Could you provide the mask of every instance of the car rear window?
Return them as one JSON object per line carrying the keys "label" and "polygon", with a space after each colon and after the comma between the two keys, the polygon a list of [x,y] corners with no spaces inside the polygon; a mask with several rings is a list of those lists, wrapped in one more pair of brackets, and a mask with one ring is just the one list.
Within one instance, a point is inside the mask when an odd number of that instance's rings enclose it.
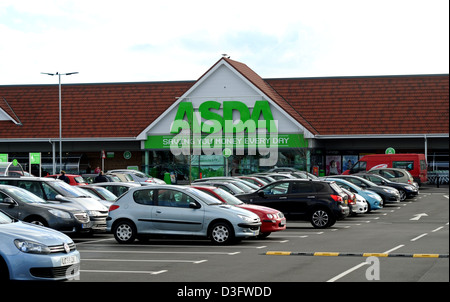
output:
{"label": "car rear window", "polygon": [[154,189],[145,189],[143,190],[138,190],[133,193],[133,198],[136,203],[146,205],[153,205],[154,191]]}
{"label": "car rear window", "polygon": [[338,185],[334,182],[332,182],[331,184],[330,182],[330,187],[337,193],[344,193],[340,186]]}

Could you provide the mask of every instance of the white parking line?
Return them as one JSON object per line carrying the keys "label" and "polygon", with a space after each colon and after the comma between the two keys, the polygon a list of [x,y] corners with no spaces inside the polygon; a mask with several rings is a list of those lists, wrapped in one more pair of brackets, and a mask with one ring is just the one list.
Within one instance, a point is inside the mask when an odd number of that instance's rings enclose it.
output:
{"label": "white parking line", "polygon": [[83,258],[82,261],[89,261],[108,262],[160,262],[179,263],[192,263],[196,264],[201,263],[208,261],[209,260],[199,260],[195,261],[191,260],[181,260],[161,259],[157,260],[149,259],[140,260],[134,259],[89,259]]}
{"label": "white parking line", "polygon": [[[334,282],[339,279],[358,269],[363,266],[369,264],[368,262],[363,262],[351,268],[336,276],[328,280],[327,282]],[[384,254],[390,253],[391,252],[404,246],[405,245],[400,245],[398,246],[393,248],[383,253]]]}
{"label": "white parking line", "polygon": [[87,244],[89,244],[99,242],[115,240],[114,238],[108,238],[106,239],[96,239],[98,240],[91,239],[93,240],[89,239],[88,240],[81,242],[77,242],[76,245]]}
{"label": "white parking line", "polygon": [[[224,249],[228,248],[233,249],[258,249],[262,247],[241,245],[233,246],[208,245],[182,245],[160,244],[119,244],[93,244],[89,246],[96,247],[105,247],[103,248],[112,247],[122,247],[145,248],[157,248],[155,247],[162,248],[160,247],[167,248],[180,248],[184,249],[189,248],[205,248],[203,247]],[[252,241],[250,240],[246,240],[245,243],[250,242]]]}
{"label": "white parking line", "polygon": [[212,254],[219,255],[235,255],[241,253],[239,252],[183,252],[163,251],[132,251],[102,250],[78,250],[79,252],[86,253],[107,253],[105,254],[112,253],[119,253],[140,254],[205,254],[210,255],[208,254],[214,255]]}
{"label": "white parking line", "polygon": [[169,270],[154,271],[156,272],[150,271],[122,271],[104,270],[80,270],[80,272],[85,273],[85,272],[90,273],[118,273],[123,274],[121,273],[136,274],[145,274],[156,275],[167,272]]}
{"label": "white parking line", "polygon": [[423,234],[422,234],[410,240],[411,241],[415,241],[429,234],[425,233]]}

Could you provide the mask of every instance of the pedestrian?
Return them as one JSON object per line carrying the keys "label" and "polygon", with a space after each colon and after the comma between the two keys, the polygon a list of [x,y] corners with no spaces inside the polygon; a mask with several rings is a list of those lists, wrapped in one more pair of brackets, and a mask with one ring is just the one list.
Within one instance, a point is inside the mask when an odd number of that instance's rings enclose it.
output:
{"label": "pedestrian", "polygon": [[108,182],[108,180],[104,174],[103,175],[103,171],[100,171],[98,175],[98,176],[95,177],[94,182],[95,183]]}
{"label": "pedestrian", "polygon": [[62,180],[67,183],[70,184],[70,180],[65,174],[65,170],[64,172],[62,169],[61,174],[58,178],[58,179]]}
{"label": "pedestrian", "polygon": [[97,166],[94,171],[94,173],[98,174],[98,172],[99,174],[101,170],[99,166]]}

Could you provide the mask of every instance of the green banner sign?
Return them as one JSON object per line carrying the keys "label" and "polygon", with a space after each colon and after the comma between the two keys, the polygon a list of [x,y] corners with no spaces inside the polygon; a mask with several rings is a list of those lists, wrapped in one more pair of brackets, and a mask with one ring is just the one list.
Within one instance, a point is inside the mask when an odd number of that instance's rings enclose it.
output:
{"label": "green banner sign", "polygon": [[199,148],[205,145],[213,147],[215,144],[224,146],[231,143],[234,147],[243,145],[246,149],[250,146],[257,146],[261,144],[270,145],[279,148],[304,148],[308,147],[308,141],[304,139],[303,134],[278,134],[277,137],[250,137],[246,136],[241,138],[237,137],[214,137],[206,135],[198,136],[200,135],[183,138],[178,137],[174,135],[162,135],[148,136],[148,137],[144,144],[145,149],[169,149],[172,144],[176,145],[187,144],[191,143],[194,147]]}
{"label": "green banner sign", "polygon": [[4,162],[8,162],[8,154],[0,154],[0,163]]}
{"label": "green banner sign", "polygon": [[41,153],[29,153],[30,159],[30,164],[41,164]]}

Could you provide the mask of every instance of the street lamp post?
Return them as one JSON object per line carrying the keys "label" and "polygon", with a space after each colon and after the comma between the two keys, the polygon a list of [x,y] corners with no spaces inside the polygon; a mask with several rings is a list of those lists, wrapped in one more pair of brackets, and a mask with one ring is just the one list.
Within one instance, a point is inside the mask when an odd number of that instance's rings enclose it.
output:
{"label": "street lamp post", "polygon": [[[55,73],[47,73],[41,72],[41,74],[46,74],[52,76],[53,76],[57,75],[59,80],[59,143],[60,159],[59,157],[60,165],[60,170],[62,170],[62,117],[61,98],[61,75],[67,75],[78,74],[78,72],[62,73],[57,72]],[[53,163],[53,174],[56,174],[55,167],[55,163]]]}

